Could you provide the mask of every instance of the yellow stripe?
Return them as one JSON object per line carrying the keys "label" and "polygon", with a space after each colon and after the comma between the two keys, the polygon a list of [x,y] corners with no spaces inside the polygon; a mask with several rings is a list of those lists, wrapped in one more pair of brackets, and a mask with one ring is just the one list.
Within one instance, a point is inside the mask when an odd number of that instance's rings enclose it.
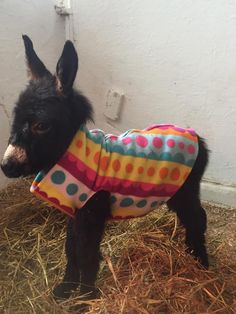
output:
{"label": "yellow stripe", "polygon": [[[74,144],[69,148],[70,153],[72,153],[75,157],[79,155],[80,160],[85,163],[88,167],[98,173],[99,176],[114,177],[118,179],[123,179],[127,180],[157,184],[160,180],[160,170],[164,168],[168,168],[168,176],[161,180],[163,184],[168,183],[179,185],[182,184],[187,173],[189,173],[191,169],[189,166],[181,165],[177,163],[168,161],[160,161],[131,156],[121,155],[118,153],[113,152],[111,154],[102,149],[100,157],[101,159],[108,158],[108,165],[106,171],[103,170],[100,163],[99,169],[94,160],[95,155],[101,148],[100,144],[95,143],[88,138],[86,143],[91,152],[90,152],[89,156],[86,156],[86,149],[85,145],[79,148]],[[180,176],[178,180],[171,180],[171,172],[178,168],[180,172]],[[115,160],[119,160],[120,164],[120,170],[116,172],[113,167]],[[133,166],[133,171],[127,174],[126,168],[129,165]],[[144,172],[139,174],[139,168],[143,166]],[[154,175],[147,175],[152,172],[152,168],[156,169]]]}
{"label": "yellow stripe", "polygon": [[65,198],[61,192],[57,189],[51,185],[49,181],[43,180],[43,183],[39,183],[39,188],[46,192],[50,193],[50,196],[49,194],[47,195],[51,198],[52,197],[58,199],[60,201],[61,205],[64,205],[71,208],[71,199],[69,198]]}

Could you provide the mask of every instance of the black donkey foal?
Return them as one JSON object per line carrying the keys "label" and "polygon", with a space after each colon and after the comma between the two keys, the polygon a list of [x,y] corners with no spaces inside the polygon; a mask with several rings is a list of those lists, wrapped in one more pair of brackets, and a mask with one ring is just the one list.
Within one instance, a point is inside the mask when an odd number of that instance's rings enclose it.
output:
{"label": "black donkey foal", "polygon": [[[92,107],[88,100],[73,88],[73,83],[75,79],[78,67],[78,57],[72,42],[66,41],[62,54],[57,64],[55,76],[51,74],[36,54],[31,39],[25,35],[23,37],[30,81],[27,87],[20,95],[13,112],[13,121],[8,146],[0,166],[7,177],[18,177],[36,173],[43,169],[47,171],[57,162],[66,150],[79,127],[92,119]],[[66,246],[67,265],[63,281],[53,290],[56,297],[67,298],[80,285],[80,295],[86,294],[92,299],[95,295],[95,283],[100,261],[100,243],[102,238],[106,220],[109,215],[110,207],[110,194],[105,191],[99,191],[88,201],[84,207],[77,211],[75,219],[70,219],[68,224]],[[199,197],[201,180],[208,160],[208,152],[204,142],[199,136],[199,153],[191,173],[179,191],[167,202],[167,206],[177,214],[186,231],[186,243],[189,251],[200,261],[203,266],[208,267],[208,260],[205,246],[206,214],[201,205]]]}

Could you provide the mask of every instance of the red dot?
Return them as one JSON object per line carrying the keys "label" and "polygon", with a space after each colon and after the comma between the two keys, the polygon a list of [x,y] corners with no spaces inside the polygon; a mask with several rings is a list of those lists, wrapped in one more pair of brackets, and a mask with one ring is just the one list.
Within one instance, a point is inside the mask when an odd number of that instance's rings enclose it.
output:
{"label": "red dot", "polygon": [[141,174],[143,174],[144,170],[144,168],[140,166],[138,169],[138,173]]}
{"label": "red dot", "polygon": [[174,148],[175,144],[175,141],[173,139],[169,139],[167,140],[167,144],[170,148]]}
{"label": "red dot", "polygon": [[69,156],[67,157],[70,162],[76,162],[77,160],[77,159],[74,155],[70,154],[71,155],[67,155]]}
{"label": "red dot", "polygon": [[118,172],[120,168],[121,164],[120,166],[120,162],[117,158],[116,160],[114,160],[112,165],[115,172]]}
{"label": "red dot", "polygon": [[122,138],[122,142],[126,145],[130,144],[132,141],[131,137],[127,137],[123,139]]}
{"label": "red dot", "polygon": [[115,141],[117,140],[118,136],[114,135],[112,135],[108,138],[110,138],[110,140]]}
{"label": "red dot", "polygon": [[106,170],[108,167],[109,162],[109,158],[107,156],[103,156],[105,157],[102,157],[100,164],[102,170],[105,171],[106,171]]}
{"label": "red dot", "polygon": [[188,147],[188,150],[189,154],[194,154],[195,152],[195,148],[191,143]]}
{"label": "red dot", "polygon": [[155,172],[155,171],[154,167],[150,167],[147,172],[148,176],[153,176]]}
{"label": "red dot", "polygon": [[168,175],[169,170],[168,169],[167,167],[162,167],[159,172],[160,177],[161,179],[165,179]]}
{"label": "red dot", "polygon": [[82,139],[81,141],[80,139],[76,142],[76,146],[79,148],[81,148],[83,145]]}
{"label": "red dot", "polygon": [[133,165],[131,164],[127,164],[126,167],[126,171],[127,173],[131,173],[133,170]]}
{"label": "red dot", "polygon": [[91,151],[89,147],[86,147],[86,156],[90,156],[89,155]]}
{"label": "red dot", "polygon": [[139,146],[144,148],[145,147],[148,145],[148,141],[146,137],[145,139],[145,137],[140,135],[141,136],[137,136],[136,139],[136,144],[139,145]]}
{"label": "red dot", "polygon": [[94,156],[94,160],[95,164],[98,164],[99,162],[100,156],[100,152],[96,152]]}
{"label": "red dot", "polygon": [[185,146],[186,145],[182,142],[181,141],[178,145],[181,150],[183,150]]}
{"label": "red dot", "polygon": [[178,180],[180,176],[180,172],[178,168],[174,168],[171,172],[170,176],[173,181],[177,181]]}
{"label": "red dot", "polygon": [[163,143],[162,139],[158,137],[155,137],[153,140],[153,146],[157,148],[161,148],[163,144]]}

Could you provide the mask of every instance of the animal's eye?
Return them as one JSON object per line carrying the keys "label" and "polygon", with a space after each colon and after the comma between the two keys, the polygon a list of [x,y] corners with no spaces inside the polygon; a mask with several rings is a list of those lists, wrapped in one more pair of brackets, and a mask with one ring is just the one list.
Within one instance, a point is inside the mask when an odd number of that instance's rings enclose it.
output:
{"label": "animal's eye", "polygon": [[31,126],[31,129],[32,133],[37,134],[43,134],[49,131],[51,127],[48,123],[39,122],[35,122],[37,123],[33,123]]}

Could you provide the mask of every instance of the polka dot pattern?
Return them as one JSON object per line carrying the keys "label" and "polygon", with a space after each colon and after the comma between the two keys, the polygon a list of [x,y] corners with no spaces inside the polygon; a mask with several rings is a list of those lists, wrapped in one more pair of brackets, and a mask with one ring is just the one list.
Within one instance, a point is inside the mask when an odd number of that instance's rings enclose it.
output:
{"label": "polka dot pattern", "polygon": [[147,171],[147,175],[150,177],[154,175],[155,174],[155,170],[154,167],[150,167]]}
{"label": "polka dot pattern", "polygon": [[169,171],[170,170],[166,167],[162,167],[159,171],[160,178],[163,179],[167,178]]}
{"label": "polka dot pattern", "polygon": [[127,145],[131,143],[132,141],[131,137],[127,137],[123,139],[122,140],[123,144]]}
{"label": "polka dot pattern", "polygon": [[136,140],[136,144],[141,147],[145,148],[148,144],[148,141],[146,137],[142,136],[137,136],[135,142]]}
{"label": "polka dot pattern", "polygon": [[72,183],[70,184],[66,187],[66,191],[68,195],[73,195],[77,193],[78,191],[78,186],[76,184]]}
{"label": "polka dot pattern", "polygon": [[178,168],[174,168],[171,172],[171,176],[170,174],[171,180],[176,181],[178,180],[180,176],[180,172]]}
{"label": "polka dot pattern", "polygon": [[88,197],[89,196],[85,193],[83,193],[79,196],[79,200],[82,202],[86,201]]}
{"label": "polka dot pattern", "polygon": [[60,171],[56,171],[52,174],[51,179],[54,184],[63,184],[66,178],[65,174],[63,173],[65,172]]}
{"label": "polka dot pattern", "polygon": [[158,202],[156,201],[155,201],[151,203],[151,208],[154,208],[158,206]]}
{"label": "polka dot pattern", "polygon": [[105,156],[101,158],[100,166],[103,171],[107,171],[106,170],[108,167],[109,162],[109,158],[106,156]]}
{"label": "polka dot pattern", "polygon": [[78,140],[76,143],[76,145],[79,149],[80,148],[83,146],[83,141],[82,140]]}
{"label": "polka dot pattern", "polygon": [[144,172],[144,167],[140,166],[138,169],[138,174],[143,174]]}
{"label": "polka dot pattern", "polygon": [[175,141],[172,139],[168,139],[167,142],[167,146],[171,148],[174,148],[175,146]]}
{"label": "polka dot pattern", "polygon": [[188,146],[188,150],[189,154],[194,154],[195,152],[195,147],[191,144],[189,145]]}
{"label": "polka dot pattern", "polygon": [[[58,170],[50,171],[49,179],[54,186],[58,186],[58,191],[65,197],[71,198],[75,204],[83,205],[93,193],[102,189],[110,191],[111,195],[110,200],[112,208],[116,208],[119,216],[133,217],[132,211],[134,211],[134,216],[139,215],[157,207],[165,200],[165,201],[175,193],[187,178],[196,159],[198,151],[197,139],[193,130],[184,129],[170,125],[163,125],[161,126],[152,126],[149,130],[154,132],[145,133],[143,130],[130,130],[120,136],[110,135],[106,135],[101,131],[92,133],[85,129],[86,137],[90,139],[89,142],[85,137],[77,135],[73,144],[73,148],[64,159],[59,161],[61,168],[65,165],[66,172]],[[41,191],[49,196],[52,201],[62,205],[63,209],[69,208],[68,204],[61,204],[61,200],[56,200],[54,196],[50,196],[48,192]],[[38,183],[46,178],[38,178]],[[78,155],[74,154],[77,148]],[[81,180],[76,183],[76,179]]]}
{"label": "polka dot pattern", "polygon": [[131,173],[133,170],[133,165],[129,163],[129,164],[126,165],[126,171],[127,173]]}
{"label": "polka dot pattern", "polygon": [[124,198],[120,203],[121,208],[122,207],[126,207],[131,206],[134,202],[132,198],[126,197],[128,198]]}
{"label": "polka dot pattern", "polygon": [[158,137],[155,137],[153,140],[153,146],[159,149],[160,148],[162,147],[163,143],[162,139]]}
{"label": "polka dot pattern", "polygon": [[146,206],[147,205],[147,201],[146,200],[142,200],[138,202],[137,205],[138,208],[142,208]]}
{"label": "polka dot pattern", "polygon": [[121,165],[119,160],[117,158],[115,161],[114,159],[112,166],[113,166],[113,170],[116,172],[118,172],[120,169]]}

